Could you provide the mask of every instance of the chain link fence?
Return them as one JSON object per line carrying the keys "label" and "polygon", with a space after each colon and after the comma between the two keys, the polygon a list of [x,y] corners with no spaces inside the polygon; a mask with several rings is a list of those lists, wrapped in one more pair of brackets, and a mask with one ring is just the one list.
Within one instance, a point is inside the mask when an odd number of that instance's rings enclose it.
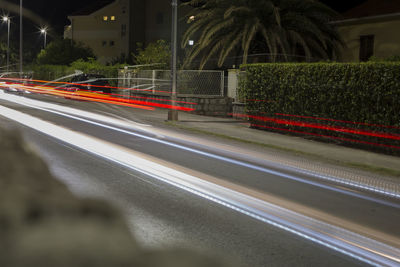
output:
{"label": "chain link fence", "polygon": [[[225,79],[223,71],[214,71],[204,70],[200,71],[196,70],[182,70],[177,72],[177,95],[214,96],[224,96],[224,91]],[[167,70],[130,70],[124,69],[119,71],[119,87],[128,88],[133,91],[152,94],[171,94],[171,71]]]}

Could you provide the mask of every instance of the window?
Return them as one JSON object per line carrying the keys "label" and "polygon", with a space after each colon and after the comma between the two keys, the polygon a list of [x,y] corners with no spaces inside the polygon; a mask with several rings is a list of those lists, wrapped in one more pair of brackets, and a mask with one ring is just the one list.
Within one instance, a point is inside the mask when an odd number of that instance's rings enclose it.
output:
{"label": "window", "polygon": [[114,41],[110,41],[110,46],[114,46],[115,44],[115,42]]}
{"label": "window", "polygon": [[157,13],[156,19],[156,23],[159,24],[163,24],[164,17],[163,13],[159,12],[160,13]]}
{"label": "window", "polygon": [[359,60],[362,61],[367,61],[374,53],[374,35],[363,35],[365,36],[360,36],[360,47]]}
{"label": "window", "polygon": [[111,16],[110,19],[111,21],[115,21],[116,19],[116,17],[115,16]]}
{"label": "window", "polygon": [[103,16],[103,21],[108,21],[108,16]]}
{"label": "window", "polygon": [[104,48],[107,44],[107,41],[102,41],[102,45]]}

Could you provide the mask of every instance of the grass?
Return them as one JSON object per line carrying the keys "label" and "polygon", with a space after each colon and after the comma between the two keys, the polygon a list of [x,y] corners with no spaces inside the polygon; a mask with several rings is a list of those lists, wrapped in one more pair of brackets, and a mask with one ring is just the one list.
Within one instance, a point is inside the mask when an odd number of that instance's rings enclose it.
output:
{"label": "grass", "polygon": [[400,178],[400,171],[387,168],[379,167],[360,163],[340,161],[321,157],[321,155],[319,155],[302,151],[279,146],[275,145],[262,143],[258,142],[239,138],[217,133],[214,133],[209,131],[187,126],[182,125],[175,122],[168,121],[164,124],[171,126],[181,129],[189,131],[195,133],[222,138],[228,140],[249,144],[260,146],[267,148],[274,149],[285,152],[291,153],[297,156],[306,156],[320,161],[323,160],[328,163],[335,164],[344,167],[356,168],[365,171],[381,175],[394,176],[392,177]]}

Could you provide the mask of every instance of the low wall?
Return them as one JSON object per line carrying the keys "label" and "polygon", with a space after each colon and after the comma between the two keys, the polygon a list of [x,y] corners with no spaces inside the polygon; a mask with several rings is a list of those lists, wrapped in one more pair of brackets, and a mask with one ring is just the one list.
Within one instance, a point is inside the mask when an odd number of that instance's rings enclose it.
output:
{"label": "low wall", "polygon": [[[232,115],[233,99],[228,97],[210,96],[187,96],[181,95],[177,97],[178,105],[183,107],[192,108],[195,110],[192,113],[200,115],[212,116],[231,117]],[[171,96],[161,95],[153,95],[145,94],[131,93],[130,96],[134,98],[136,96],[141,98],[144,97],[148,97],[148,100],[140,99],[142,101],[151,102],[155,102],[165,100],[169,100]]]}
{"label": "low wall", "polygon": [[243,115],[246,114],[245,104],[243,103],[237,102],[233,102],[232,105],[232,117],[236,119],[243,120]]}

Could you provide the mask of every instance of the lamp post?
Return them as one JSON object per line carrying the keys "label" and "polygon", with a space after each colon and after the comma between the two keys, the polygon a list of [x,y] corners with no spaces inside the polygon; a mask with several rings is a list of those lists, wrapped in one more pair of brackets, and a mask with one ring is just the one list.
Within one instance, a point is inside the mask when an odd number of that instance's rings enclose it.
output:
{"label": "lamp post", "polygon": [[177,42],[177,11],[178,7],[177,4],[177,0],[172,0],[172,26],[171,43],[172,47],[171,52],[171,68],[172,88],[172,92],[171,96],[172,108],[169,112],[168,115],[168,120],[173,121],[177,121],[178,119],[178,111],[175,109],[177,97]]}
{"label": "lamp post", "polygon": [[7,22],[8,33],[7,36],[7,72],[9,72],[9,64],[10,48],[10,18],[6,16],[3,17],[3,22]]}
{"label": "lamp post", "polygon": [[20,0],[20,49],[19,53],[20,67],[20,73],[22,76],[23,68],[23,0]]}
{"label": "lamp post", "polygon": [[40,30],[41,34],[45,35],[44,36],[44,50],[46,48],[47,38],[47,29],[45,28],[43,28]]}

